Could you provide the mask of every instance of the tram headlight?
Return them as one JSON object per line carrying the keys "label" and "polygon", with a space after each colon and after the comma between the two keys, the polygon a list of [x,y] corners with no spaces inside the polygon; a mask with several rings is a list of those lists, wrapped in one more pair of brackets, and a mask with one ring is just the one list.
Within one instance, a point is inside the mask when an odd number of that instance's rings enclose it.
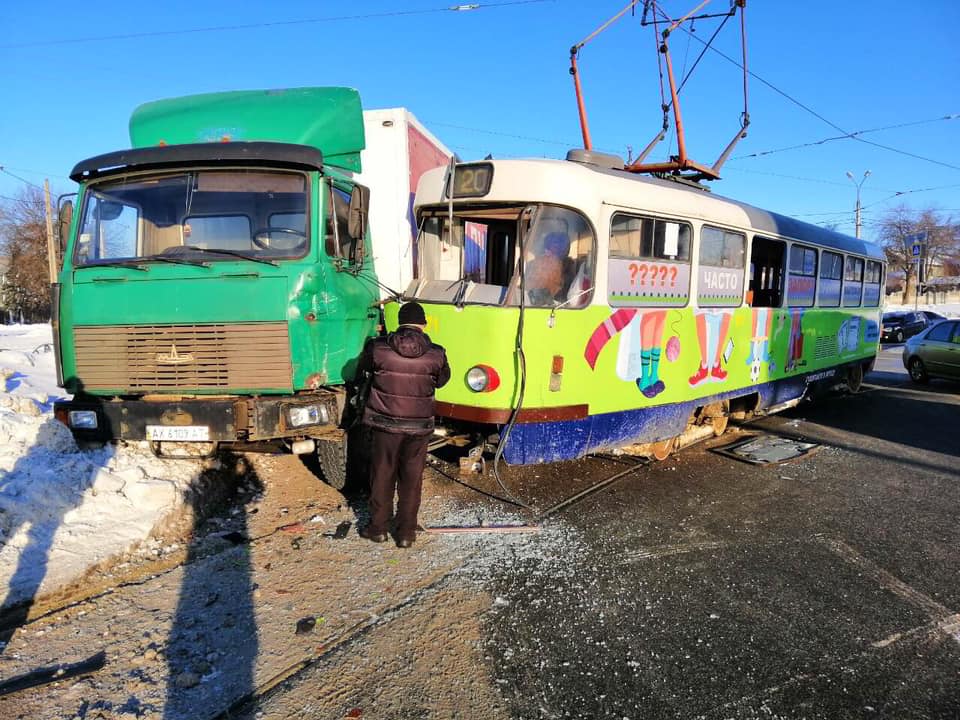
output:
{"label": "tram headlight", "polygon": [[466,377],[466,382],[469,388],[475,392],[490,392],[499,387],[500,381],[499,375],[492,367],[485,365],[476,365],[468,370]]}

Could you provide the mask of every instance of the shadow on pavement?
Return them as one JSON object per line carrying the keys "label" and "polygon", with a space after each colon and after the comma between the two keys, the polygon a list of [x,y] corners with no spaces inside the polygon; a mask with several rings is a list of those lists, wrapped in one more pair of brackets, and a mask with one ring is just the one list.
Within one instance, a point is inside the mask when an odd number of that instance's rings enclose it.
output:
{"label": "shadow on pavement", "polygon": [[[186,498],[193,510],[195,542],[190,544],[175,613],[165,649],[167,666],[166,697],[162,717],[166,720],[191,720],[200,716],[199,708],[226,708],[255,689],[255,668],[259,645],[253,594],[255,590],[247,519],[243,504],[264,489],[263,483],[243,456],[223,452],[219,457],[221,467],[215,472],[205,472],[196,479]],[[214,532],[207,523],[214,505],[233,505],[228,524],[219,522]]]}
{"label": "shadow on pavement", "polygon": [[[960,398],[950,397],[948,393],[933,392],[913,387],[907,389],[896,387],[881,387],[852,396],[830,397],[814,403],[804,404],[780,414],[784,417],[800,419],[827,427],[951,456],[960,456],[960,445],[957,441],[956,429],[960,419]],[[960,472],[960,466],[951,469]],[[866,448],[855,448],[862,452]]]}

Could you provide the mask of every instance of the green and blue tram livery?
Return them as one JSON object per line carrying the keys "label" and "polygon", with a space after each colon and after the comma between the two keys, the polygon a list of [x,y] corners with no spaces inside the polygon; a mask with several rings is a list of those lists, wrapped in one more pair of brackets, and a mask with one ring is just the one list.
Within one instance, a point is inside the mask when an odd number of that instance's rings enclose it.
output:
{"label": "green and blue tram livery", "polygon": [[[570,459],[608,448],[638,443],[643,454],[662,458],[690,432],[723,431],[728,417],[773,412],[798,402],[811,386],[844,382],[855,390],[877,355],[884,257],[873,244],[717,196],[693,184],[626,173],[598,154],[572,150],[567,160],[509,160],[462,164],[425,173],[417,190],[418,275],[404,293],[426,307],[429,335],[447,349],[455,378],[437,393],[437,413],[448,425],[508,429],[502,456],[512,464],[525,464]],[[396,304],[387,307],[388,324],[396,321]]]}

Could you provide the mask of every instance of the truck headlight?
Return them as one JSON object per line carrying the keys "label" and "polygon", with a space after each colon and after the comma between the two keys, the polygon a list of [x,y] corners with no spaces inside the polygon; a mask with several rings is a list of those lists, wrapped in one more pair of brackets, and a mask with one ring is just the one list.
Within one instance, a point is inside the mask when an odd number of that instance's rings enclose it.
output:
{"label": "truck headlight", "polygon": [[68,412],[68,426],[74,429],[91,430],[98,428],[98,420],[96,411],[88,410],[74,410]]}
{"label": "truck headlight", "polygon": [[329,421],[329,417],[326,407],[321,404],[311,404],[313,405],[286,406],[286,419],[290,427],[301,427],[309,425],[325,424]]}

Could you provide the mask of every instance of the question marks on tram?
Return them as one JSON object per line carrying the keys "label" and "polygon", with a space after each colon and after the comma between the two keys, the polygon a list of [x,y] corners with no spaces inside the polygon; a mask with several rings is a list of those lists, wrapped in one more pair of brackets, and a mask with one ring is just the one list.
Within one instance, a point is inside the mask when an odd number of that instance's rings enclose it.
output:
{"label": "question marks on tram", "polygon": [[[629,268],[631,279],[631,285],[637,285],[637,276],[640,276],[640,285],[646,285],[647,277],[651,269],[647,264],[630,263]],[[653,265],[653,275],[656,275],[656,269]]]}
{"label": "question marks on tram", "polygon": [[665,284],[666,278],[668,274],[669,270],[668,266],[664,265],[659,268],[660,278],[660,285],[662,288]]}
{"label": "question marks on tram", "polygon": [[675,287],[677,275],[678,275],[678,267],[674,266],[670,268],[671,272],[671,287]]}

